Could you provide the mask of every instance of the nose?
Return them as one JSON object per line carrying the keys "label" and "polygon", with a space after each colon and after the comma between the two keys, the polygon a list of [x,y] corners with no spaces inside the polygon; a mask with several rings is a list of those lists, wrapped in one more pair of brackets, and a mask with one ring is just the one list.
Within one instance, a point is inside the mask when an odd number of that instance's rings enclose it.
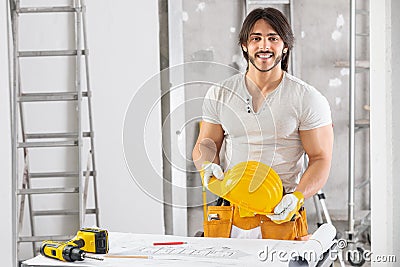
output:
{"label": "nose", "polygon": [[269,44],[267,39],[265,38],[263,38],[263,39],[260,43],[259,49],[263,51],[268,50],[269,48]]}

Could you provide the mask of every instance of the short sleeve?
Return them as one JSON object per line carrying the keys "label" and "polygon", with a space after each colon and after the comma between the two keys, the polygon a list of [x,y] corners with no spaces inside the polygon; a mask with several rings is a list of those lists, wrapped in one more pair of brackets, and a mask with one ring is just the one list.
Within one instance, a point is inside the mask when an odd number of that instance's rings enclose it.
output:
{"label": "short sleeve", "polygon": [[304,97],[302,103],[302,113],[300,119],[300,123],[299,130],[309,130],[321,127],[332,124],[331,113],[330,107],[328,102],[326,98],[319,92],[315,89],[304,92]]}
{"label": "short sleeve", "polygon": [[210,123],[220,124],[219,114],[218,109],[218,87],[216,86],[212,86],[207,92],[204,98],[202,109],[202,120]]}

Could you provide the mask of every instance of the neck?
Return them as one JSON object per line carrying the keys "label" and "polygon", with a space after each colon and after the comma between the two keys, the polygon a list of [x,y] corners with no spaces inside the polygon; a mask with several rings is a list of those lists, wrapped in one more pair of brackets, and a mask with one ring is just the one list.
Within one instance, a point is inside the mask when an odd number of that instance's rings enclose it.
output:
{"label": "neck", "polygon": [[251,81],[247,83],[249,87],[255,87],[262,92],[263,95],[265,96],[269,93],[276,89],[280,82],[281,82],[283,75],[283,71],[280,67],[280,65],[278,65],[274,68],[271,70],[267,72],[262,72],[258,71],[255,67],[250,64],[249,65],[249,69],[246,74],[246,79]]}

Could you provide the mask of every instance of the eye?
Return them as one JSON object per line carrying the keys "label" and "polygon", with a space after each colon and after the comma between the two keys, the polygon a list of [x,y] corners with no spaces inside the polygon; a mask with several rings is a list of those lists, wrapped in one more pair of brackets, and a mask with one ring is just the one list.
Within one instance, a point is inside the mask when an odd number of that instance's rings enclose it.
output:
{"label": "eye", "polygon": [[279,38],[277,37],[269,37],[269,39],[271,42],[275,42],[279,41]]}
{"label": "eye", "polygon": [[251,36],[250,41],[260,41],[261,39],[261,37],[255,36],[256,37],[252,37]]}

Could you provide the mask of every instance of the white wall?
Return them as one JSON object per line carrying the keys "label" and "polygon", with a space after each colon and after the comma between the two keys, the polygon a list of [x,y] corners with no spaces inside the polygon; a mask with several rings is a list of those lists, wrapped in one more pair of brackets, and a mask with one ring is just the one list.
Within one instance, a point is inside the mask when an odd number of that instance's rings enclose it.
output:
{"label": "white wall", "polygon": [[[400,1],[392,0],[391,7],[392,33],[392,43],[395,44],[394,49],[392,49],[392,88],[393,92],[392,96],[393,114],[399,114],[400,114],[400,105],[397,104],[400,102],[400,91],[398,90],[400,83],[400,53],[396,45],[400,44],[400,16],[397,15],[400,10]],[[393,121],[393,161],[393,176],[394,182],[393,187],[394,197],[393,201],[394,215],[393,225],[398,226],[400,225],[400,209],[397,203],[400,203],[400,181],[397,167],[400,166],[400,121],[396,115]],[[400,236],[400,227],[395,227],[392,235],[393,241],[393,250],[397,255],[398,262],[400,260],[400,241],[398,237]]]}
{"label": "white wall", "polygon": [[[100,209],[100,225],[110,231],[146,233],[163,233],[163,205],[143,192],[133,180],[125,163],[122,140],[124,117],[131,99],[144,82],[159,71],[158,14],[158,0],[141,1],[139,6],[137,1],[121,0],[87,0],[88,37],[90,54],[90,68],[91,86],[93,93],[93,105],[96,159],[98,175],[98,189]],[[2,178],[1,195],[3,219],[0,224],[4,244],[11,244],[11,156],[9,112],[8,75],[6,37],[6,1],[0,2],[0,74],[0,167]],[[153,131],[147,131],[147,138],[153,140],[150,153],[157,156],[153,157],[153,167],[161,174],[161,144],[160,115],[153,117],[149,124]],[[2,265],[11,267],[11,246],[2,246],[1,257]],[[135,158],[140,162],[135,166],[142,179],[149,172],[140,161],[147,162],[146,155],[138,154]],[[160,179],[152,181],[155,193],[160,195],[162,181]],[[32,125],[40,125],[40,118],[32,118]],[[32,37],[32,41],[44,45],[44,40]],[[157,86],[149,94],[153,96],[160,93]],[[43,5],[58,3],[53,1],[40,1]],[[49,83],[58,78],[48,74]],[[39,226],[45,228],[50,226],[44,224]],[[36,71],[27,69],[26,72],[30,73]],[[142,133],[143,129],[139,128],[136,130]],[[52,160],[44,158],[43,162]],[[33,24],[31,31],[36,29]],[[55,41],[61,44],[61,39]],[[60,25],[54,25],[53,29]],[[133,140],[132,145],[136,145]]]}
{"label": "white wall", "polygon": [[[91,0],[87,2],[88,24],[88,36],[91,55],[91,68],[95,121],[97,162],[99,170],[99,184],[101,225],[113,231],[152,233],[163,233],[163,224],[162,205],[141,191],[130,176],[124,160],[122,140],[123,120],[130,101],[143,83],[159,71],[158,14],[158,1],[141,1],[139,6],[137,1],[121,0],[117,1],[107,0]],[[145,137],[155,143],[154,149],[158,149],[159,158],[156,165],[161,173],[161,130],[147,132],[154,135]],[[150,122],[154,127],[160,129],[160,117]],[[162,183],[161,178],[155,186],[162,192]],[[147,170],[141,169],[142,165],[136,165],[144,176]],[[145,162],[147,155],[139,155]],[[143,132],[143,128],[138,127],[137,131]],[[138,117],[147,115],[138,113]],[[153,88],[158,93],[160,88]],[[148,93],[153,96],[153,91]]]}
{"label": "white wall", "polygon": [[[398,204],[400,183],[398,172],[398,164],[400,156],[398,113],[399,109],[398,101],[400,97],[400,93],[398,89],[400,70],[399,54],[397,47],[400,40],[398,35],[400,24],[397,13],[399,6],[398,1],[393,0],[371,0],[370,16],[371,34],[371,156],[371,202],[372,206],[371,223],[372,252],[376,255],[396,255],[398,262],[400,255],[399,226],[400,208]],[[398,266],[398,263],[386,264],[374,263],[378,266]]]}

